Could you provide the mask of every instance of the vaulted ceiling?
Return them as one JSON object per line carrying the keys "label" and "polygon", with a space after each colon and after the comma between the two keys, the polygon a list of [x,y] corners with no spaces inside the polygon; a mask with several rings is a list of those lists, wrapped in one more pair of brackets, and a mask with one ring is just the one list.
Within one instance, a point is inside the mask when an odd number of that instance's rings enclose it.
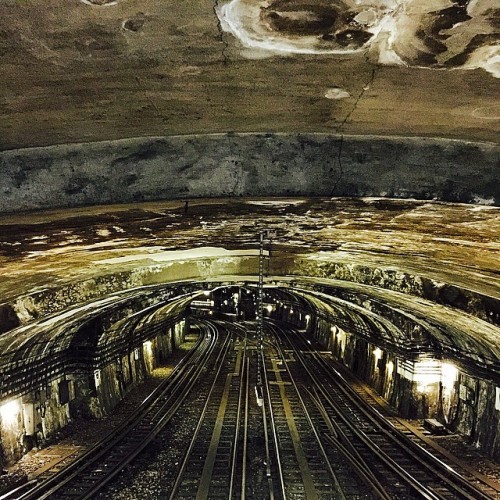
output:
{"label": "vaulted ceiling", "polygon": [[499,11],[495,0],[340,0],[232,0],[228,2],[200,0],[175,1],[136,0],[2,0],[0,7],[0,149],[137,137],[222,132],[312,132],[436,137],[498,142],[500,127],[500,82]]}
{"label": "vaulted ceiling", "polygon": [[[3,332],[86,301],[98,301],[116,291],[186,278],[204,280],[222,276],[255,274],[259,230],[276,228],[274,275],[311,276],[341,290],[343,280],[353,297],[368,297],[361,307],[407,308],[408,313],[428,317],[431,310],[450,337],[467,341],[496,350],[499,318],[498,265],[499,208],[363,198],[330,200],[332,196],[413,198],[500,205],[500,11],[494,0],[210,0],[2,0],[0,7],[0,209],[0,261],[3,276],[0,285],[0,325]],[[174,199],[152,204],[19,214],[21,210]],[[269,198],[279,196],[325,196],[323,200]],[[239,199],[246,196],[264,196],[266,200]]]}

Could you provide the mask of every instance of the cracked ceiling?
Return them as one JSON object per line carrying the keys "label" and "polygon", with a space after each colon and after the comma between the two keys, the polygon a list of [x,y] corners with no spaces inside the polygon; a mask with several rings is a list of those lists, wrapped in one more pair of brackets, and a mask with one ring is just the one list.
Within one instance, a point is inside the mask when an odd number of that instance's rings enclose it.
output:
{"label": "cracked ceiling", "polygon": [[0,6],[1,102],[0,145],[2,149],[150,136],[226,132],[310,132],[442,137],[478,141],[498,141],[500,112],[498,11],[493,0],[456,0],[332,2],[322,0],[261,2],[257,0],[161,2],[150,0],[65,0],[3,0]]}

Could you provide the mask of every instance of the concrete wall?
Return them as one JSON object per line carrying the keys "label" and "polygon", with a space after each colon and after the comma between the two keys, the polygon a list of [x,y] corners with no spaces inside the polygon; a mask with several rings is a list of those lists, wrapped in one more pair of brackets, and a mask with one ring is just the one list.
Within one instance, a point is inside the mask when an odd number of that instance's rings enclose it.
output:
{"label": "concrete wall", "polygon": [[0,154],[0,213],[42,208],[130,202],[150,200],[226,196],[289,196],[293,195],[340,196],[382,196],[500,204],[500,185],[497,181],[500,170],[500,145],[440,139],[361,136],[339,136],[319,134],[216,134],[212,135],[143,138],[6,151]]}
{"label": "concrete wall", "polygon": [[66,309],[70,306],[88,301],[96,300],[110,294],[145,286],[162,284],[175,281],[190,280],[202,281],[208,278],[228,276],[249,275],[255,274],[258,267],[258,258],[251,255],[240,255],[227,252],[226,256],[170,261],[152,265],[143,265],[139,262],[126,271],[107,274],[91,278],[61,286],[57,284],[52,288],[48,286],[44,290],[16,297],[13,301],[0,304],[0,334],[50,314],[56,313]]}
{"label": "concrete wall", "polygon": [[[335,262],[335,255],[333,254],[320,260],[316,254],[313,259],[306,257],[295,257],[293,261],[289,259],[289,267],[283,272],[278,266],[285,270],[284,261],[273,262],[277,274],[293,274],[300,276],[314,277],[353,282],[394,291],[423,298],[430,301],[462,310],[487,322],[500,326],[500,302],[494,297],[454,284],[444,283],[426,276],[408,272],[398,267],[361,265],[353,262]],[[348,300],[355,300],[356,294],[348,290],[343,293],[339,290],[336,295],[340,297],[348,296]]]}

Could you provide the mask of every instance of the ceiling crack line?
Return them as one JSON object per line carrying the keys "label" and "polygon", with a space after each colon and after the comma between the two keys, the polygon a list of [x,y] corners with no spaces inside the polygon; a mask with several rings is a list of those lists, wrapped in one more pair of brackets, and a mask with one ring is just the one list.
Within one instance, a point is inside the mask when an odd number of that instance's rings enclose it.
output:
{"label": "ceiling crack line", "polygon": [[222,48],[221,52],[222,60],[224,66],[228,65],[229,59],[227,55],[227,51],[229,47],[228,43],[224,35],[224,31],[222,27],[221,21],[218,15],[219,4],[219,0],[214,0],[213,11],[217,21],[218,38],[222,44]]}
{"label": "ceiling crack line", "polygon": [[338,133],[342,133],[343,128],[357,108],[360,101],[363,97],[367,90],[369,90],[375,79],[376,73],[377,68],[373,68],[372,71],[371,76],[369,80],[363,87],[360,93],[356,99],[352,108],[341,123],[337,130]]}
{"label": "ceiling crack line", "polygon": [[330,196],[333,196],[337,187],[341,181],[343,177],[344,173],[342,162],[342,153],[344,138],[343,129],[345,125],[352,115],[357,108],[360,101],[363,97],[366,91],[370,88],[373,83],[375,79],[376,73],[376,67],[372,69],[371,76],[369,80],[363,87],[361,91],[356,99],[352,108],[338,127],[336,132],[340,134],[340,142],[338,150],[337,158],[338,166],[338,176],[333,185],[330,192]]}

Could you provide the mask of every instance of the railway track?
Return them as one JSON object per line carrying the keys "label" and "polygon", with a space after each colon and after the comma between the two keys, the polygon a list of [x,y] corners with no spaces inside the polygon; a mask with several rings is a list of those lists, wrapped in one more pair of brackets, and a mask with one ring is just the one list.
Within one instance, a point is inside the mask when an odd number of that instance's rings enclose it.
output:
{"label": "railway track", "polygon": [[[244,327],[228,323],[227,328],[234,340],[232,348],[223,353],[219,362],[217,373],[206,392],[207,396],[197,425],[169,494],[168,499],[215,499],[219,498],[286,499],[313,499],[375,498],[368,487],[359,483],[351,468],[338,453],[324,450],[323,428],[318,428],[319,415],[312,417],[293,378],[282,361],[280,349],[275,343],[266,342],[262,352]],[[337,474],[343,474],[343,487],[337,479]]]}
{"label": "railway track", "polygon": [[373,485],[373,490],[389,498],[470,499],[496,498],[496,492],[487,485],[477,486],[473,484],[462,474],[435,457],[408,437],[406,433],[385,418],[378,412],[373,411],[332,367],[316,349],[298,332],[294,332],[274,324],[273,329],[294,355],[294,363],[287,363],[291,372],[307,376],[307,380],[303,378],[308,401],[319,410],[329,430],[324,435],[330,446],[339,449],[347,460],[357,465],[359,477],[370,485],[370,472],[377,477],[382,490]]}
{"label": "railway track", "polygon": [[230,347],[223,352],[217,366],[217,372],[210,385],[206,385],[206,395],[198,422],[186,451],[172,488],[168,493],[168,499],[196,498],[196,500],[225,498],[275,498],[276,471],[271,472],[270,445],[270,431],[265,409],[260,403],[260,398],[257,392],[258,376],[257,370],[259,354],[254,343],[248,337],[247,327],[230,323],[219,322],[224,326],[231,341]]}
{"label": "railway track", "polygon": [[[435,460],[428,452],[415,444],[395,425],[373,411],[321,354],[300,333],[273,322],[265,324],[265,338],[262,350],[256,338],[254,323],[234,323],[210,320],[202,322],[199,344],[137,413],[136,418],[124,423],[111,437],[63,471],[50,477],[27,492],[6,498],[36,499],[53,498],[113,498],[115,493],[126,490],[152,466],[161,471],[161,484],[157,485],[156,498],[173,500],[190,499],[324,500],[363,499],[442,499],[457,498],[481,500],[494,497],[486,490],[477,489],[448,466]],[[156,437],[158,442],[168,443],[159,453],[151,453],[139,464],[140,460],[133,461]],[[128,463],[126,478],[117,476]]]}
{"label": "railway track", "polygon": [[460,460],[426,435],[426,431],[423,426],[416,427],[405,420],[397,416],[394,411],[381,397],[376,395],[364,385],[355,380],[350,373],[341,366],[337,366],[343,378],[345,378],[350,388],[364,401],[371,407],[377,408],[377,412],[395,428],[419,446],[434,456],[449,468],[455,469],[465,479],[470,483],[475,484],[487,495],[493,498],[500,498],[500,485],[488,477],[478,472]]}
{"label": "railway track", "polygon": [[36,485],[19,495],[17,491],[5,499],[16,498],[23,500],[41,500],[47,498],[91,498],[107,484],[149,444],[167,424],[201,375],[217,344],[218,332],[212,325],[207,324],[202,326],[202,333],[195,348],[177,365],[173,372],[143,403],[134,415],[117,428],[114,432],[68,466],[58,472],[50,471],[39,477]]}
{"label": "railway track", "polygon": [[227,470],[234,471],[233,458],[237,452],[238,437],[236,432],[241,413],[241,407],[240,403],[244,389],[242,381],[246,363],[238,344],[231,350],[233,337],[228,334],[228,339],[214,366],[215,374],[208,388],[202,408],[199,420],[187,449],[169,498],[208,498],[209,494],[216,498],[223,496],[224,492],[236,487],[236,481],[233,474],[229,482]]}

